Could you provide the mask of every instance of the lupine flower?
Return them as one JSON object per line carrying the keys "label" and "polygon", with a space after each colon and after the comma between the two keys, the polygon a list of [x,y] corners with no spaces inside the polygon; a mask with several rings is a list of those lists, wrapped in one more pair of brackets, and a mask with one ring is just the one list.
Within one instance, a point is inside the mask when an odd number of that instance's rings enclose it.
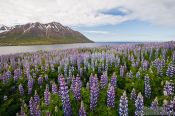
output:
{"label": "lupine flower", "polygon": [[150,97],[151,96],[151,92],[150,79],[148,75],[146,75],[144,79],[144,83],[145,93],[145,97]]}
{"label": "lupine flower", "polygon": [[30,115],[34,115],[35,113],[35,107],[34,102],[32,97],[31,96],[29,103]]}
{"label": "lupine flower", "polygon": [[148,61],[144,60],[142,63],[143,70],[147,70],[149,66],[149,65]]}
{"label": "lupine flower", "polygon": [[130,97],[131,95],[131,100],[135,101],[137,98],[136,92],[134,88],[133,87]]}
{"label": "lupine flower", "polygon": [[139,70],[136,74],[136,78],[140,78],[140,73]]}
{"label": "lupine flower", "polygon": [[78,74],[76,78],[73,77],[71,87],[71,89],[73,93],[76,100],[80,100],[81,98],[81,85],[82,87],[81,81],[79,75],[78,77]]}
{"label": "lupine flower", "polygon": [[139,93],[135,102],[135,108],[136,106],[135,115],[137,116],[144,115],[143,108],[144,110],[143,97],[141,93]]}
{"label": "lupine flower", "polygon": [[50,94],[48,85],[46,85],[46,88],[44,92],[44,100],[46,105],[49,105],[50,103]]}
{"label": "lupine flower", "polygon": [[175,96],[170,102],[170,106],[171,112],[173,112],[175,115],[175,110],[174,112],[175,108]]}
{"label": "lupine flower", "polygon": [[170,105],[167,100],[164,100],[163,103],[163,112],[162,110],[161,115],[169,115],[170,116],[171,114],[171,109]]}
{"label": "lupine flower", "polygon": [[70,88],[72,92],[75,90],[76,79],[73,75],[72,80],[71,87]]}
{"label": "lupine flower", "polygon": [[96,86],[97,84],[98,86],[98,80],[97,75],[93,76],[91,73],[90,80],[90,87],[94,86],[93,85],[94,82]]}
{"label": "lupine flower", "polygon": [[92,86],[90,88],[90,110],[93,111],[97,104],[99,93],[99,91],[98,84],[94,83],[92,83]]}
{"label": "lupine flower", "polygon": [[132,78],[133,76],[133,74],[131,70],[129,73],[129,78]]}
{"label": "lupine flower", "polygon": [[163,71],[163,67],[160,67],[159,71],[158,69],[158,74],[161,78],[163,76],[164,72]]}
{"label": "lupine flower", "polygon": [[32,91],[34,80],[32,78],[28,80],[28,94],[31,94],[32,92]]}
{"label": "lupine flower", "polygon": [[71,106],[68,91],[69,93],[68,88],[64,79],[65,78],[61,76],[57,79],[59,79],[60,87],[60,89],[59,90],[62,101],[63,111],[64,109],[64,114],[65,116],[69,116],[72,115]]}
{"label": "lupine flower", "polygon": [[18,88],[19,88],[20,95],[23,96],[24,94],[24,90],[22,84],[20,84]]}
{"label": "lupine flower", "polygon": [[35,116],[41,116],[41,110],[39,109],[39,105],[37,105],[35,111]]}
{"label": "lupine flower", "polygon": [[100,84],[101,89],[105,88],[105,86],[106,86],[108,82],[108,78],[106,74],[102,74],[104,75],[101,75]]}
{"label": "lupine flower", "polygon": [[38,84],[41,86],[43,82],[43,79],[41,75],[40,75],[38,79]]}
{"label": "lupine flower", "polygon": [[157,97],[153,100],[155,101],[152,101],[151,105],[151,109],[153,109],[155,111],[159,110],[158,109],[158,101]]}
{"label": "lupine flower", "polygon": [[164,95],[168,95],[168,96],[173,94],[174,90],[174,88],[172,82],[166,81],[164,87]]}
{"label": "lupine flower", "polygon": [[114,86],[109,86],[109,88],[107,92],[107,106],[110,107],[114,108],[115,104],[115,90]]}
{"label": "lupine flower", "polygon": [[52,93],[55,94],[58,92],[57,86],[55,82],[53,82],[52,85]]}
{"label": "lupine flower", "polygon": [[172,62],[168,67],[166,74],[168,76],[171,78],[175,75],[175,68]]}
{"label": "lupine flower", "polygon": [[35,89],[34,101],[37,105],[40,101],[40,98],[36,90]]}
{"label": "lupine flower", "polygon": [[11,76],[11,72],[8,70],[5,74],[7,78],[10,78]]}
{"label": "lupine flower", "polygon": [[79,111],[79,116],[86,116],[86,114],[84,106],[83,101],[81,101],[81,105]]}
{"label": "lupine flower", "polygon": [[113,85],[115,89],[116,88],[117,80],[116,74],[114,72],[111,78],[110,84],[112,87]]}
{"label": "lupine flower", "polygon": [[120,98],[119,111],[119,116],[128,116],[128,99],[126,95],[126,94],[125,90],[123,94]]}

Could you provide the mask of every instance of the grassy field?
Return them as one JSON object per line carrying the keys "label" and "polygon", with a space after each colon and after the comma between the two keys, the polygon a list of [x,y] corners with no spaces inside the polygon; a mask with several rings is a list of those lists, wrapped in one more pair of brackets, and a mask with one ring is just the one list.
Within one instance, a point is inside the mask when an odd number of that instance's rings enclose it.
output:
{"label": "grassy field", "polygon": [[40,45],[55,44],[63,44],[78,43],[88,43],[93,41],[89,41],[84,39],[83,40],[80,38],[74,38],[68,37],[66,38],[55,38],[57,39],[53,38],[24,38],[20,39],[12,38],[0,39],[0,46],[11,45]]}

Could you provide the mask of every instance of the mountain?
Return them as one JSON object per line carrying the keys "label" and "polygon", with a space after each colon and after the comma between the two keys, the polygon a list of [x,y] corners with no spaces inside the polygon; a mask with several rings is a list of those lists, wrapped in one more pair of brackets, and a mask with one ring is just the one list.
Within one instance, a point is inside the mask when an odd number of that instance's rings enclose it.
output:
{"label": "mountain", "polygon": [[22,45],[41,44],[56,44],[73,43],[89,43],[93,42],[84,36],[84,35],[77,31],[75,31],[70,28],[66,26],[61,25],[60,23],[54,22],[44,24],[37,22],[35,23],[28,23],[24,25],[17,25],[12,27],[8,27],[4,25],[0,26],[0,45]]}

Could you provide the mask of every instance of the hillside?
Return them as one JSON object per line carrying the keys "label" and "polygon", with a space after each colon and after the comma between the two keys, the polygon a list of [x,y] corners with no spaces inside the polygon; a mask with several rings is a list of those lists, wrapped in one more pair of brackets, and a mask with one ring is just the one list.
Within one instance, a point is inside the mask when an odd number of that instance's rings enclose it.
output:
{"label": "hillside", "polygon": [[44,24],[42,24],[38,22],[34,23],[30,23],[23,25],[17,25],[13,27],[8,27],[4,25],[3,24],[0,28],[0,45],[27,45],[50,44],[60,44],[77,43],[91,43],[92,41],[90,40],[82,34],[80,32],[72,30],[72,29],[66,26],[64,26],[59,23],[55,22]]}

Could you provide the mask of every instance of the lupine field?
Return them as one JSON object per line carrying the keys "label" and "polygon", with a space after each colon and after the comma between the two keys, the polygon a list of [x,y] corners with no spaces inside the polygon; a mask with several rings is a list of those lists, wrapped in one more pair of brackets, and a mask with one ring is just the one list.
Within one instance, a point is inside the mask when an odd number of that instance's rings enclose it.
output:
{"label": "lupine field", "polygon": [[0,56],[0,116],[81,116],[124,116],[131,115],[129,116],[152,115],[175,115],[175,42],[167,42],[164,43],[127,44],[109,45],[95,48],[82,48],[61,50],[49,51],[41,51],[30,53],[22,53],[11,55],[6,55]]}

